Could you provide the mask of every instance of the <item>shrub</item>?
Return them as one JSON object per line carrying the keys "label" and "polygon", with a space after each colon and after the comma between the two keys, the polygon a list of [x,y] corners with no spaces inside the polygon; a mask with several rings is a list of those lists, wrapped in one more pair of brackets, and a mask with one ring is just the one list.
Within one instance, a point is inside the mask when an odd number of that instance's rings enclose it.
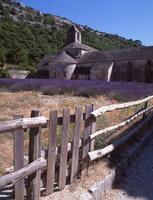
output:
{"label": "shrub", "polygon": [[10,76],[8,71],[3,69],[0,69],[0,78],[9,78]]}
{"label": "shrub", "polygon": [[43,87],[42,86],[41,90],[44,95],[58,95],[67,94],[71,95],[75,92],[74,91],[73,87],[69,86],[65,86],[59,85],[61,86],[57,85],[48,85]]}
{"label": "shrub", "polygon": [[112,92],[108,95],[111,100],[116,100],[118,102],[126,102],[127,100],[126,96],[122,95],[124,94],[119,94],[118,90],[117,92],[114,91]]}

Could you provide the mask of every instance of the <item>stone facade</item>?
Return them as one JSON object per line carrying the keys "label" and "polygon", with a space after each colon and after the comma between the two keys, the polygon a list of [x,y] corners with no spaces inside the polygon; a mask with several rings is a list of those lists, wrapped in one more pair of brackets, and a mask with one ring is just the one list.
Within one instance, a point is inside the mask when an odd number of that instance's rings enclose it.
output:
{"label": "stone facade", "polygon": [[[44,74],[48,73],[48,77],[54,79],[82,79],[91,80],[114,81],[123,81],[146,82],[150,83],[153,82],[153,47],[135,47],[123,49],[106,51],[99,51],[93,48],[81,43],[81,32],[73,25],[69,32],[69,44],[64,47],[58,55],[51,56],[47,56],[42,60],[38,66],[38,71],[41,76],[41,72],[47,71]],[[65,60],[60,54],[64,54]]]}

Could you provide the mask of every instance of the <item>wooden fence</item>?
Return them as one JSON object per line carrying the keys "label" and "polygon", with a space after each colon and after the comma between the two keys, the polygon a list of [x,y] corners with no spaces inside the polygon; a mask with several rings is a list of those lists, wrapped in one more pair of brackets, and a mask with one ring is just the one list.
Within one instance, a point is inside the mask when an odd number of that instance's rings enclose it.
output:
{"label": "wooden fence", "polygon": [[[9,132],[13,133],[14,138],[14,172],[5,175],[0,178],[0,190],[9,184],[15,185],[14,190],[15,200],[23,200],[26,194],[28,200],[39,200],[42,192],[43,194],[48,195],[52,193],[56,187],[61,191],[67,184],[71,184],[77,178],[85,175],[89,166],[90,161],[93,161],[100,158],[114,150],[117,147],[128,140],[135,132],[131,132],[116,140],[114,144],[110,144],[104,148],[95,151],[94,146],[95,138],[104,133],[112,133],[130,123],[142,115],[143,117],[153,108],[153,104],[148,106],[148,102],[153,99],[153,96],[138,101],[107,106],[104,106],[94,111],[94,105],[87,105],[84,113],[82,107],[77,107],[74,115],[70,115],[70,112],[68,108],[63,109],[63,113],[60,118],[57,110],[50,112],[49,120],[45,118],[39,110],[32,110],[30,118],[23,118],[23,116],[14,116],[14,119],[10,121],[0,123],[0,134]],[[100,130],[96,130],[96,118],[106,112],[114,111],[112,110],[127,108],[133,106],[140,105],[144,103],[144,108],[140,110],[125,121],[113,126]],[[47,128],[49,140],[48,141],[48,145],[45,157],[41,158],[41,137],[43,128]],[[24,166],[24,130],[29,130],[29,136],[28,165]],[[61,141],[60,145],[57,145],[58,126],[62,127]],[[71,142],[68,141],[70,128],[73,124],[73,138]],[[41,189],[45,187],[45,191]],[[140,124],[138,128],[141,128]]]}

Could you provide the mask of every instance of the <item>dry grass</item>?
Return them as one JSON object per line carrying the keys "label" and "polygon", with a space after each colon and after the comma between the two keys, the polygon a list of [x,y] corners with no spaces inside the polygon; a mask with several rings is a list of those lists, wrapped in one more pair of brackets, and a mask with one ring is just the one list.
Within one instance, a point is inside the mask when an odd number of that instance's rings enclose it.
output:
{"label": "dry grass", "polygon": [[[56,192],[49,196],[41,198],[43,199],[41,200],[74,200],[85,199],[80,195],[83,193],[88,191],[94,183],[95,183],[102,180],[109,174],[110,170],[107,166],[108,164],[107,160],[102,160],[104,161],[98,162],[91,167],[88,172],[88,175],[80,180],[76,180],[73,184],[66,186],[67,187],[63,190],[58,192]],[[96,170],[96,174],[95,172]]]}
{"label": "dry grass", "polygon": [[[0,92],[0,121],[3,121],[12,119],[13,115],[18,114],[24,115],[25,117],[29,117],[32,109],[39,109],[43,111],[43,115],[47,117],[49,116],[49,111],[57,109],[61,111],[65,107],[69,107],[72,114],[75,112],[75,107],[80,106],[84,107],[89,104],[94,104],[97,108],[101,106],[111,104],[116,102],[112,100],[108,100],[105,96],[99,96],[96,98],[92,97],[88,98],[75,96],[59,95],[51,96],[43,95],[39,92],[18,92],[14,93],[8,92]],[[12,145],[13,140],[10,134],[6,135],[2,134],[0,139],[0,163],[1,167],[0,170],[0,174],[5,173],[5,168],[10,166],[13,161],[13,143]],[[100,117],[97,121],[97,125],[98,129],[100,128],[104,128],[122,120],[131,114],[135,112],[135,109],[129,109],[125,111],[116,111],[109,113],[104,116]],[[105,135],[107,136],[103,135],[103,137],[98,137],[97,148],[101,147],[107,140],[111,136]],[[45,128],[42,135],[42,147],[45,148],[48,140],[48,132]],[[28,137],[26,136],[25,148],[28,149]]]}
{"label": "dry grass", "polygon": [[112,103],[114,101],[107,100],[105,97],[101,96],[97,98],[92,97],[88,98],[82,97],[78,97],[62,95],[50,96],[40,94],[42,93],[36,92],[19,92],[15,93],[7,92],[0,92],[0,121],[9,120],[7,119],[12,119],[13,115],[17,114],[21,114],[25,116],[25,117],[29,117],[32,109],[39,109],[43,111],[43,115],[48,116],[50,110],[56,110],[56,109],[61,111],[64,107],[69,107],[72,114],[73,113],[74,113],[76,105],[77,106],[83,106],[94,103],[93,104],[97,107],[108,104]]}
{"label": "dry grass", "polygon": [[0,135],[0,174],[3,174],[6,170],[7,167],[12,166],[13,162],[13,140],[10,134],[5,134],[5,137],[4,135]]}
{"label": "dry grass", "polygon": [[[20,114],[26,116],[24,117],[29,117],[32,109],[39,109],[43,111],[43,116],[44,114],[47,118],[49,116],[49,112],[50,110],[54,110],[56,109],[61,111],[65,107],[69,107],[72,114],[75,112],[75,107],[78,106],[84,106],[92,103],[96,105],[96,107],[112,103],[112,102],[103,97],[102,96],[96,99],[94,98],[76,97],[63,95],[51,96],[45,96],[38,92],[19,92],[15,93],[7,92],[0,92],[0,121],[11,120],[15,114]],[[1,134],[0,137],[0,174],[4,173],[6,168],[11,166],[13,162],[13,140],[11,134]],[[42,144],[44,147],[47,143],[48,132],[45,130],[43,130],[42,139]],[[28,147],[27,142],[28,144],[28,139],[26,135],[25,145],[25,149],[29,148]]]}
{"label": "dry grass", "polygon": [[[120,101],[124,99],[123,96],[124,92],[127,92],[128,97],[138,93],[135,91],[139,91],[139,94],[137,98],[143,97],[143,94],[141,97],[141,88],[132,90],[133,88],[133,84],[129,90],[129,85],[126,90],[124,89],[122,93],[118,93],[114,95],[114,89],[112,89],[112,85],[108,85],[113,91],[113,94],[109,94],[108,98],[102,95],[89,97],[88,98],[80,96],[74,96],[70,93],[66,95],[53,95],[55,96],[47,95],[42,95],[42,92],[29,91],[23,92],[18,92],[10,93],[12,92],[7,92],[2,87],[0,94],[0,122],[3,121],[12,119],[13,115],[18,114],[24,115],[24,117],[29,117],[32,109],[37,109],[42,110],[44,116],[49,117],[49,110],[59,110],[61,114],[63,108],[68,107],[70,108],[70,112],[73,113],[75,112],[75,107],[80,106],[84,107],[89,104],[94,104],[96,108],[106,105],[114,103],[118,100]],[[75,197],[80,194],[81,191],[85,191],[95,182],[102,179],[109,170],[105,162],[96,165],[90,172],[90,176],[67,187],[67,189],[62,192],[53,194],[51,197],[47,197],[46,199],[65,199],[67,200],[71,193],[73,197],[68,199],[76,199]],[[6,168],[12,165],[13,161],[13,140],[11,134],[0,134],[0,174],[4,174]],[[98,118],[97,123],[97,128],[104,128],[119,122],[136,112],[140,108],[130,108],[130,109],[114,111]],[[103,143],[103,145],[111,139],[113,139],[112,135],[105,135],[97,138],[97,147],[101,147]],[[44,130],[42,135],[43,145],[47,145],[48,131]],[[88,93],[89,89],[91,93],[91,87],[87,88],[86,85],[83,89],[83,93]],[[28,149],[28,138],[25,133],[25,149]],[[147,87],[151,88],[149,91],[153,92],[151,87],[149,84]],[[110,97],[117,100],[110,100]],[[119,84],[119,89],[123,84]],[[113,82],[114,88],[116,86]],[[108,90],[108,87],[105,89]],[[143,90],[147,91],[146,89]]]}

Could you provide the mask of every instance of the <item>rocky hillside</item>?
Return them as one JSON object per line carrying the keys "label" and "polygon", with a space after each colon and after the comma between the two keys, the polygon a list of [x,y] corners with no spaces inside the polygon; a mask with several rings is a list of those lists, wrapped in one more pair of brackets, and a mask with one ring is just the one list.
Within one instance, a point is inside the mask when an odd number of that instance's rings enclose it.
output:
{"label": "rocky hillside", "polygon": [[[62,46],[66,44],[67,38],[67,32],[72,23],[70,20],[49,14],[45,14],[40,11],[34,9],[26,6],[23,4],[13,0],[0,0],[0,65],[9,64],[14,65],[19,69],[29,69],[30,71],[34,71],[39,60],[47,54],[52,54],[57,52]],[[117,35],[109,34],[91,29],[90,27],[76,24],[77,27],[81,30],[83,43],[93,47],[101,50],[106,49],[123,48],[127,47],[140,46],[141,44],[140,40],[135,41],[126,39]]]}

